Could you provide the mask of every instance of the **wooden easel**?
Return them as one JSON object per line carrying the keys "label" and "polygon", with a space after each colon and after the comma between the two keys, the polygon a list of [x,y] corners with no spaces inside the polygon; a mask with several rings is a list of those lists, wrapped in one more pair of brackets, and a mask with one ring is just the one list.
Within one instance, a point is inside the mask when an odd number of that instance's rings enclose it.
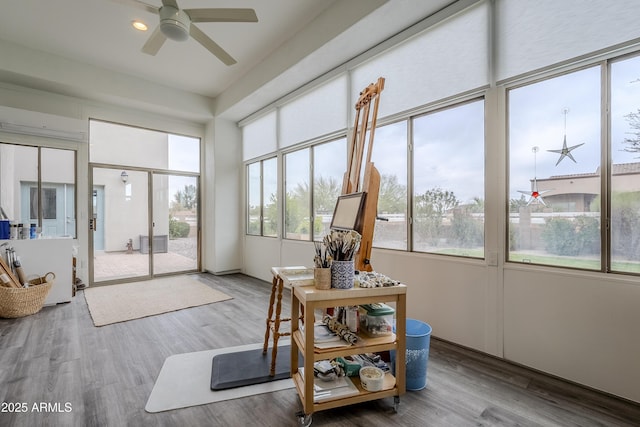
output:
{"label": "wooden easel", "polygon": [[[385,78],[379,77],[376,83],[372,83],[362,91],[355,105],[356,113],[354,125],[348,147],[347,171],[344,176],[342,190],[343,195],[361,191],[365,193],[365,199],[357,231],[361,234],[362,238],[360,248],[355,259],[355,269],[362,271],[372,271],[370,257],[377,213],[377,207],[380,183],[380,174],[371,161],[380,94],[384,87]],[[361,171],[365,149],[365,142],[367,155],[362,182],[360,180]],[[370,110],[373,103],[373,111]],[[367,133],[369,137],[367,144]]]}

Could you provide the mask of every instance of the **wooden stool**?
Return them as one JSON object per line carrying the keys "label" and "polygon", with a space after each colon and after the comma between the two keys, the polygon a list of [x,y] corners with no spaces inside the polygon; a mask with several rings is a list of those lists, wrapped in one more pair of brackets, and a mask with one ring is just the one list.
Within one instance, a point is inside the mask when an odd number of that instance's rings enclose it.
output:
{"label": "wooden stool", "polygon": [[[271,333],[273,337],[272,357],[269,376],[275,376],[275,372],[277,352],[277,347],[278,341],[281,336],[290,336],[291,332],[279,332],[280,322],[286,322],[292,320],[289,318],[281,318],[282,299],[282,295],[284,284],[283,280],[280,274],[282,267],[272,267],[271,271],[273,275],[272,286],[269,305],[263,349],[263,355],[267,353]],[[275,305],[275,316],[274,313],[274,303]]]}

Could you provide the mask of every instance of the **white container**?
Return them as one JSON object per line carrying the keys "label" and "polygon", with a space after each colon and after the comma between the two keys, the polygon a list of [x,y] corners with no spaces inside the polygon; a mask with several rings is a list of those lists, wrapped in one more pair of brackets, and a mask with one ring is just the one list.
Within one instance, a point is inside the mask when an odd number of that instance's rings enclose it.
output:
{"label": "white container", "polygon": [[361,305],[359,316],[360,326],[359,331],[362,332],[371,337],[387,336],[393,334],[394,309],[386,304],[380,303]]}
{"label": "white container", "polygon": [[360,369],[359,374],[362,387],[366,390],[372,392],[381,391],[383,387],[385,373],[380,369],[376,367],[372,366],[365,366]]}

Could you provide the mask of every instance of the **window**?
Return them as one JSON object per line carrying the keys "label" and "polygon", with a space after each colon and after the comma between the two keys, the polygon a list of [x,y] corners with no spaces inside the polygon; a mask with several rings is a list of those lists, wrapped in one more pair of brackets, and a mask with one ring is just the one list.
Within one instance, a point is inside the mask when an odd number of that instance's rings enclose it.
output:
{"label": "window", "polygon": [[278,228],[277,179],[277,159],[276,157],[252,163],[247,166],[248,197],[247,208],[247,234],[252,235],[260,235],[272,237],[276,237]]}
{"label": "window", "polygon": [[375,224],[373,247],[407,250],[408,245],[407,232],[407,136],[407,120],[376,128],[374,144],[372,152],[372,160],[381,177],[377,211],[379,220]]}
{"label": "window", "polygon": [[344,175],[346,171],[346,138],[317,145],[312,147],[313,153],[313,162],[314,166],[313,170],[314,180],[313,192],[314,222],[314,240],[319,241],[329,232],[334,210],[338,196],[341,194]]}
{"label": "window", "polygon": [[196,173],[200,171],[200,139],[191,137],[170,134],[163,132],[95,120],[90,120],[90,162],[126,166],[130,166],[162,170],[170,170]]}
{"label": "window", "polygon": [[[337,198],[341,193],[344,174],[346,170],[346,138],[341,138],[333,141],[317,144],[311,147],[288,153],[284,156],[285,162],[285,238],[297,240],[321,240],[329,230]],[[310,181],[314,183],[311,189],[309,185]],[[309,168],[312,162],[314,168]]]}
{"label": "window", "polygon": [[35,223],[43,237],[76,237],[75,210],[75,185],[76,153],[72,150],[57,149],[6,144],[0,144],[0,181],[3,185],[0,189],[0,205],[10,220],[28,225]]}
{"label": "window", "polygon": [[610,223],[611,257],[610,267],[611,271],[640,273],[640,77],[640,57],[637,56],[612,63],[610,68],[611,72],[611,119],[611,182]]}
{"label": "window", "polygon": [[310,193],[309,179],[310,175],[310,148],[304,149],[288,153],[284,156],[285,162],[285,238],[299,240],[310,240],[311,234],[311,216]]}
{"label": "window", "polygon": [[[56,219],[56,188],[42,188],[42,215],[43,219]],[[38,194],[37,187],[30,187],[30,220],[38,220]]]}
{"label": "window", "polygon": [[508,94],[509,152],[509,198],[508,261],[598,270],[601,268],[601,109],[601,67],[589,68],[510,90]]}
{"label": "window", "polygon": [[479,100],[434,112],[414,119],[413,124],[413,250],[417,251],[480,258],[484,257],[484,100]]}
{"label": "window", "polygon": [[262,165],[263,169],[262,173],[263,179],[262,204],[262,235],[276,238],[278,230],[278,223],[277,172],[277,159],[276,157],[262,161]]}
{"label": "window", "polygon": [[262,188],[261,177],[261,162],[255,162],[247,166],[248,184],[247,234],[254,235],[261,235],[261,192]]}

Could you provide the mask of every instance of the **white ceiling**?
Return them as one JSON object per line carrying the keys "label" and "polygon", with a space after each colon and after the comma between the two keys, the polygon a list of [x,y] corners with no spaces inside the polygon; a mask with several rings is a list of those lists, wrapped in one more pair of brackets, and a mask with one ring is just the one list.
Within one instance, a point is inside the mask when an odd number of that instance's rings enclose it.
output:
{"label": "white ceiling", "polygon": [[[178,43],[168,39],[155,57],[139,51],[158,22],[158,16],[115,0],[20,0],[3,2],[0,17],[0,84],[24,86],[79,98],[126,106],[203,122],[216,115],[226,115],[229,119],[237,120],[334,68],[453,2],[449,0],[250,0],[177,0],[181,8],[238,7],[255,9],[259,23],[201,23],[195,24],[237,60],[237,65],[226,66],[193,39]],[[143,20],[150,28],[143,34],[131,27],[133,19]],[[161,0],[144,0],[149,4],[161,7]]]}

